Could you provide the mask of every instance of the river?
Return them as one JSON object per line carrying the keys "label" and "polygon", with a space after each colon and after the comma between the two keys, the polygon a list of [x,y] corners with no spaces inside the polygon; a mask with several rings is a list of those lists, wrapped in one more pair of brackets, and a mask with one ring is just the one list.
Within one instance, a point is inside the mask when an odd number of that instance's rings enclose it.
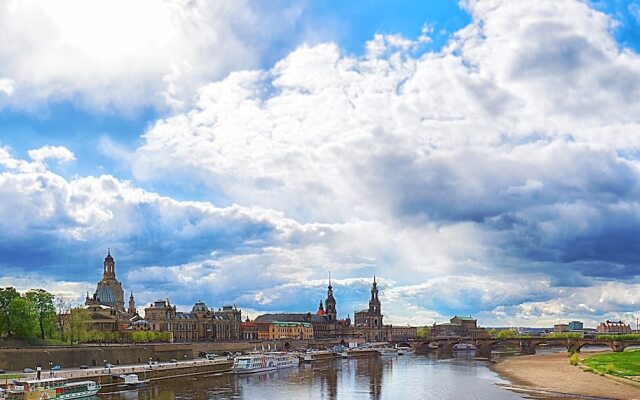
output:
{"label": "river", "polygon": [[154,399],[162,400],[185,399],[355,399],[483,399],[500,400],[521,399],[525,397],[498,386],[497,383],[508,383],[488,369],[488,361],[476,360],[470,355],[461,355],[448,359],[438,359],[432,356],[410,356],[357,358],[301,365],[288,370],[244,376],[235,376],[229,373],[209,376],[187,377],[157,381],[142,389],[124,391],[101,395],[102,399]]}

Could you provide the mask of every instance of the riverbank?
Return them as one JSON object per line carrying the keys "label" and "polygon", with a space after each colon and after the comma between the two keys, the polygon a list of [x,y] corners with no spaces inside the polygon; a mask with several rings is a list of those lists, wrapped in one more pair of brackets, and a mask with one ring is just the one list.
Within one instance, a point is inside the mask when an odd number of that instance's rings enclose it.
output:
{"label": "riverbank", "polygon": [[553,392],[559,398],[576,398],[585,397],[627,400],[636,399],[640,400],[640,387],[592,373],[584,372],[580,367],[570,365],[566,352],[555,354],[517,356],[506,358],[494,364],[489,368],[511,382],[507,387],[512,389],[530,391],[534,393],[538,391]]}

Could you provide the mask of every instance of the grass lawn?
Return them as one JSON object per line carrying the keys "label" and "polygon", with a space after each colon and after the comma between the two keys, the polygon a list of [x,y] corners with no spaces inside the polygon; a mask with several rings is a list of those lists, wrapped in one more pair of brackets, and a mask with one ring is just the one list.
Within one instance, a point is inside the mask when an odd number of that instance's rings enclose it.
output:
{"label": "grass lawn", "polygon": [[599,373],[605,373],[622,376],[640,376],[640,351],[636,350],[624,352],[598,355],[587,358],[581,363]]}
{"label": "grass lawn", "polygon": [[22,378],[24,376],[21,374],[0,374],[0,380],[4,381],[5,380],[9,380]]}

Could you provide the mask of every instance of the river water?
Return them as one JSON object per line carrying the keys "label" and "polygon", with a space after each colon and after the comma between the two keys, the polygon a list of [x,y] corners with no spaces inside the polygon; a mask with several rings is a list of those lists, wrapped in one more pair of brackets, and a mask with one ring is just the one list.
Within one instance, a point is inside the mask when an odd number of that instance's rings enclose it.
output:
{"label": "river water", "polygon": [[432,356],[420,356],[374,357],[347,359],[307,364],[287,370],[243,376],[237,376],[228,373],[216,375],[178,378],[157,381],[145,388],[100,395],[101,399],[157,399],[162,400],[185,399],[366,399],[466,399],[512,400],[526,398],[497,385],[501,383],[508,383],[488,369],[488,361],[478,360],[467,354],[447,359],[438,359]]}

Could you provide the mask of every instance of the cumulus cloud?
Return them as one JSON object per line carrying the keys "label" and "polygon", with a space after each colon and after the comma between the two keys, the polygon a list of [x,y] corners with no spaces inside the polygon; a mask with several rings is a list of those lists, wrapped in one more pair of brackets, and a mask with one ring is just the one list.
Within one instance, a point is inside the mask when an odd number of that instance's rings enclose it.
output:
{"label": "cumulus cloud", "polygon": [[[345,224],[357,219],[377,228],[386,252],[369,247],[372,268],[399,275],[398,290],[413,280],[423,280],[410,304],[424,302],[441,311],[454,305],[471,311],[539,300],[544,302],[559,294],[553,288],[595,285],[601,280],[623,277],[636,280],[640,272],[636,251],[626,238],[638,236],[637,205],[639,165],[635,155],[640,125],[640,58],[633,51],[619,47],[610,34],[615,22],[583,1],[464,1],[473,22],[454,34],[442,51],[417,54],[413,50],[424,37],[414,41],[394,35],[373,37],[362,57],[346,55],[333,43],[300,47],[267,70],[237,72],[201,88],[194,109],[159,121],[147,131],[134,159],[134,172],[139,179],[152,180],[189,175],[240,203],[275,209],[298,221]],[[432,293],[444,303],[432,303]],[[530,285],[533,276],[542,286]],[[465,270],[465,279],[453,279]]]}
{"label": "cumulus cloud", "polygon": [[[178,190],[181,182],[195,180],[230,200],[226,208],[206,202],[177,201],[110,176],[64,179],[40,163],[16,159],[5,149],[0,149],[0,164],[8,170],[0,176],[0,195],[11,200],[0,204],[0,223],[13,224],[26,235],[23,248],[36,240],[26,232],[41,232],[38,243],[51,243],[51,238],[89,244],[113,242],[125,249],[126,276],[146,294],[176,293],[178,304],[189,304],[189,297],[212,288],[216,300],[244,304],[254,309],[304,310],[323,296],[322,278],[330,268],[336,275],[336,287],[345,290],[338,304],[350,312],[367,304],[369,275],[381,275],[385,313],[391,322],[430,322],[456,312],[474,313],[495,322],[547,323],[563,315],[585,316],[595,321],[610,311],[618,315],[637,309],[632,293],[640,275],[637,250],[628,243],[640,234],[638,202],[640,170],[637,156],[640,122],[640,58],[633,51],[619,47],[610,34],[614,21],[579,1],[532,0],[528,1],[470,0],[463,3],[473,22],[454,34],[441,51],[421,53],[415,50],[428,39],[428,25],[416,40],[396,35],[375,35],[362,56],[346,55],[336,44],[302,45],[267,70],[243,70],[199,87],[193,106],[158,121],[143,135],[143,144],[129,158],[136,180],[170,182]],[[600,291],[599,304],[587,298],[590,288]],[[629,293],[625,301],[610,300],[615,292]],[[616,286],[612,281],[625,278],[629,286]],[[14,77],[0,69],[0,76]]]}
{"label": "cumulus cloud", "polygon": [[70,150],[63,146],[45,146],[38,149],[29,150],[28,153],[29,156],[32,160],[42,162],[47,159],[55,159],[61,162],[68,162],[76,160],[74,153],[70,151]]}
{"label": "cumulus cloud", "polygon": [[5,44],[0,51],[0,90],[9,96],[0,96],[0,106],[32,109],[49,101],[70,100],[93,109],[117,108],[122,111],[145,106],[180,107],[190,99],[193,88],[209,80],[223,76],[234,68],[255,66],[264,52],[269,49],[271,41],[290,34],[301,8],[286,1],[277,2],[272,11],[245,1],[219,2],[169,0],[115,1],[93,0],[80,3],[66,0],[37,1],[4,1],[0,6],[0,39]]}

